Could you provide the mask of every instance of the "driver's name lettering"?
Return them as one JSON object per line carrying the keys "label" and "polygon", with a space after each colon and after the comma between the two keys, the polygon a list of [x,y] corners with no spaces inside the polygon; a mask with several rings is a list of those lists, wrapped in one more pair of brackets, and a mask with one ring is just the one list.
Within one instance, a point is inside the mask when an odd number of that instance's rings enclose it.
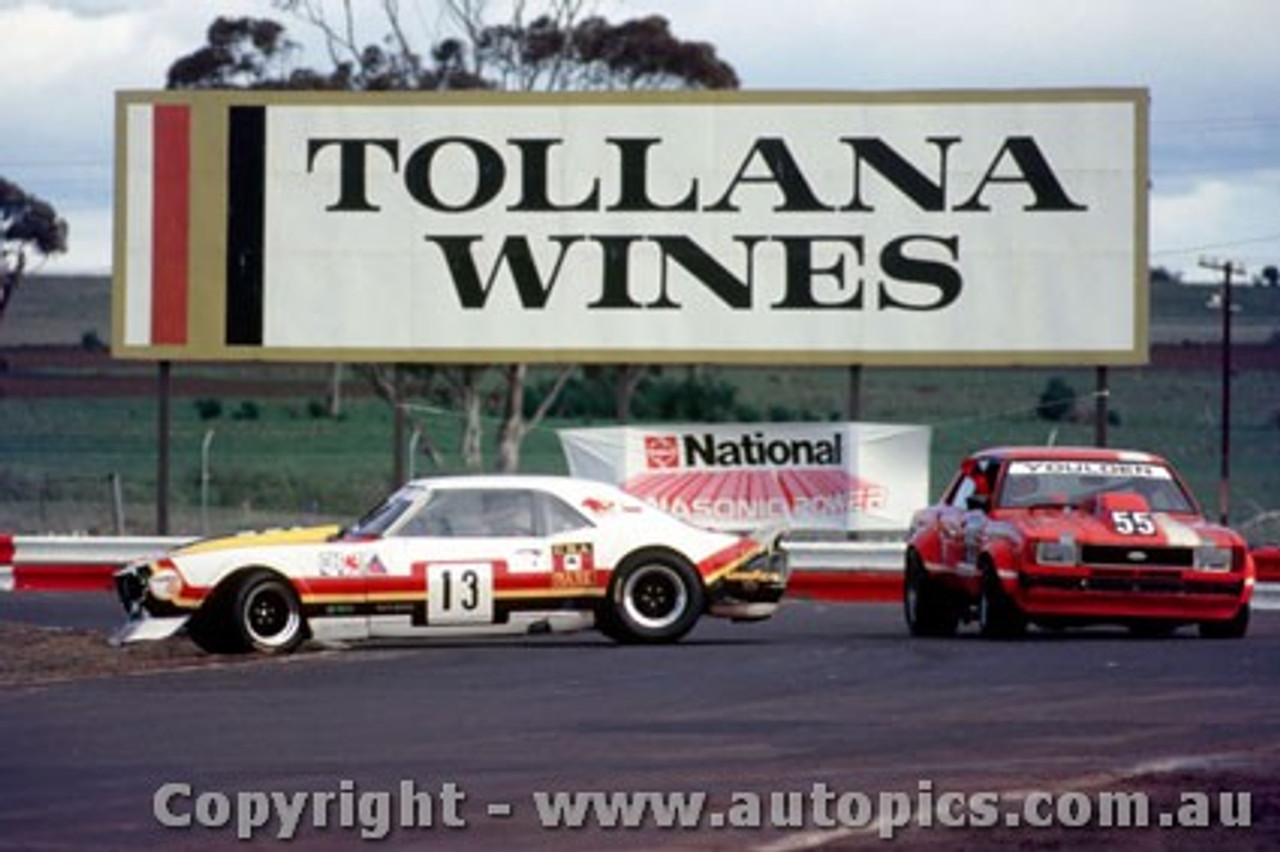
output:
{"label": "driver's name lettering", "polygon": [[1018,461],[1010,464],[1009,475],[1041,475],[1052,474],[1161,479],[1169,479],[1170,475],[1167,469],[1161,466],[1137,463],[1125,463],[1078,461]]}

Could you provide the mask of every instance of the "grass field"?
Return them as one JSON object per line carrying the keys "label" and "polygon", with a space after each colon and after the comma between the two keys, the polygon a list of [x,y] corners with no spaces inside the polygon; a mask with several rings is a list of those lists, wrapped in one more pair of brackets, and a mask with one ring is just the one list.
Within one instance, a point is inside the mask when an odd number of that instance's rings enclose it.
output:
{"label": "grass field", "polygon": [[[178,532],[222,531],[267,523],[349,518],[384,493],[392,477],[391,414],[386,404],[364,392],[360,380],[348,371],[346,401],[341,419],[314,417],[310,409],[324,391],[324,367],[297,367],[315,389],[312,395],[221,398],[223,413],[215,419],[201,419],[194,399],[179,397],[173,402],[171,530]],[[126,529],[134,533],[151,532],[154,524],[156,409],[150,397],[89,398],[0,398],[0,530],[15,532],[110,531],[113,524],[110,477],[117,476],[122,486]],[[931,480],[934,493],[944,486],[960,454],[983,445],[1011,443],[1092,443],[1094,426],[1088,420],[1051,422],[1036,417],[1038,397],[1052,377],[1063,379],[1077,392],[1081,413],[1092,414],[1093,369],[876,369],[862,371],[862,420],[926,424],[932,427]],[[1110,370],[1110,445],[1154,450],[1170,457],[1183,471],[1210,514],[1218,514],[1220,371],[1207,363],[1193,369],[1138,368]],[[1280,514],[1280,373],[1260,369],[1237,371],[1233,381],[1231,518],[1256,540],[1280,540],[1280,522],[1263,522]],[[21,293],[0,334],[0,347],[48,343],[76,346],[88,332],[107,339],[109,302],[104,281],[31,282]],[[740,403],[763,413],[780,407],[825,419],[841,417],[849,374],[842,368],[749,369],[705,367],[702,374],[732,382]],[[1213,341],[1220,315],[1204,310],[1205,291],[1190,287],[1155,287],[1152,324]],[[415,409],[412,420],[441,456],[445,471],[459,470],[459,417],[452,411]],[[1280,289],[1242,288],[1241,297],[1254,339],[1273,337],[1280,312]],[[530,435],[524,446],[523,470],[553,472],[565,469],[554,429],[571,423],[550,421]],[[411,462],[419,475],[438,471],[419,453]],[[201,370],[253,376],[254,367],[197,368]],[[209,440],[207,489],[202,488],[202,445]]]}

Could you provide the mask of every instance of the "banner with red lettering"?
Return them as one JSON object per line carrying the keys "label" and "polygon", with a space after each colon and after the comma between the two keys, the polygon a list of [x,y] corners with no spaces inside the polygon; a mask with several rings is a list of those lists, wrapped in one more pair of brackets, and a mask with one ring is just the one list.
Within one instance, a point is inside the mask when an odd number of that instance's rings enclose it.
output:
{"label": "banner with red lettering", "polygon": [[928,426],[868,423],[755,423],[751,424],[692,424],[559,430],[559,435],[572,475],[614,483],[676,515],[703,526],[740,531],[780,522],[795,530],[892,531],[907,529],[912,512],[928,503],[930,430]]}

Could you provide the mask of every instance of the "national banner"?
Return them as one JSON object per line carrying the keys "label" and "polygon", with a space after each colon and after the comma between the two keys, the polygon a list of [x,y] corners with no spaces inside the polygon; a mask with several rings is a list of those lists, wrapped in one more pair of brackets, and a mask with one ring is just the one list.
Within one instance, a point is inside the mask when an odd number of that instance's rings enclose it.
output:
{"label": "national banner", "polygon": [[571,475],[613,483],[671,513],[703,526],[742,531],[777,522],[796,530],[893,531],[906,529],[912,513],[928,502],[930,430],[927,426],[867,423],[691,424],[639,427],[610,427],[559,430]]}

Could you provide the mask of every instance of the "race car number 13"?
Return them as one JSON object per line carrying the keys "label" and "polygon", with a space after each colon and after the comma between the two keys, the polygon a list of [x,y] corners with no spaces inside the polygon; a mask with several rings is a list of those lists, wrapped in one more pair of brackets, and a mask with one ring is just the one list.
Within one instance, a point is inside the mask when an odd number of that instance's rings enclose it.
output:
{"label": "race car number 13", "polygon": [[493,567],[491,563],[436,563],[427,566],[427,622],[434,625],[491,623],[493,618]]}

